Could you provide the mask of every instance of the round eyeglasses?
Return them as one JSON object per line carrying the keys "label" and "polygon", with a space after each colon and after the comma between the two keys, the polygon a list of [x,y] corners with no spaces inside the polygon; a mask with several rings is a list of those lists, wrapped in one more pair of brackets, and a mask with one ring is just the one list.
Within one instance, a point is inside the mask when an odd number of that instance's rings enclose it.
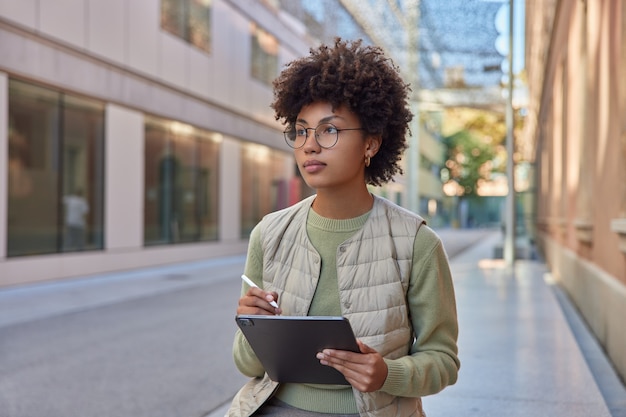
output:
{"label": "round eyeglasses", "polygon": [[308,137],[309,130],[314,131],[314,137],[318,145],[322,148],[328,149],[334,147],[338,140],[338,135],[340,131],[349,130],[363,130],[363,128],[348,128],[340,129],[329,123],[323,123],[314,128],[307,128],[299,124],[297,124],[287,129],[283,132],[286,143],[292,148],[297,149],[302,148],[305,144]]}

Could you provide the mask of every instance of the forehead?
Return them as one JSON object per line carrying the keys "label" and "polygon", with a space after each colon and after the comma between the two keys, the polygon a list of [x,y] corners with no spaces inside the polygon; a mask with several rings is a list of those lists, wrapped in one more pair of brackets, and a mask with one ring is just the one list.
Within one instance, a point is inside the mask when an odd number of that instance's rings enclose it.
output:
{"label": "forehead", "polygon": [[301,124],[314,125],[321,123],[332,123],[344,121],[347,122],[353,122],[358,121],[358,116],[345,105],[341,105],[333,108],[332,104],[327,102],[313,102],[313,103],[303,106],[297,116],[296,122]]}

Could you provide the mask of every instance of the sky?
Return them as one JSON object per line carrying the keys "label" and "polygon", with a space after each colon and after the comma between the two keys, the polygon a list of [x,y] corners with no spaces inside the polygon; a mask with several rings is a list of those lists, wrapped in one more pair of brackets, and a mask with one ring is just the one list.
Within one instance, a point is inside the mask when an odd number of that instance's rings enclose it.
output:
{"label": "sky", "polygon": [[[419,59],[420,87],[434,89],[446,87],[446,72],[450,73],[450,68],[462,70],[464,84],[469,87],[486,87],[500,85],[506,82],[508,71],[507,53],[508,47],[509,0],[418,0],[420,12],[419,29],[420,54]],[[323,41],[328,41],[339,35],[347,39],[362,38],[371,41],[341,4],[341,0],[280,0],[284,9],[306,22],[310,30]],[[366,20],[374,16],[373,24],[386,28],[384,35],[396,38],[388,39],[389,45],[404,48],[403,31],[394,30],[398,23],[390,8],[390,0],[369,0],[360,4],[366,12],[363,16]],[[516,74],[523,68],[524,50],[523,36],[524,26],[524,0],[513,0],[515,5],[515,24],[514,67]],[[408,7],[405,0],[395,0],[400,7]]]}
{"label": "sky", "polygon": [[[524,64],[524,0],[514,0],[514,15],[513,30],[514,28],[513,63],[514,73],[517,74],[523,70]],[[510,8],[507,0],[500,8],[496,16],[495,26],[500,34],[496,40],[496,49],[504,56],[508,55],[509,44],[508,46],[509,30],[509,12]],[[508,64],[504,70],[508,72]]]}
{"label": "sky", "polygon": [[[434,88],[441,87],[445,81],[445,68],[463,66],[465,83],[469,86],[486,86],[499,84],[508,70],[507,58],[509,30],[509,0],[420,0],[420,77],[422,86]],[[515,19],[514,70],[518,73],[523,67],[524,52],[523,33],[524,29],[523,0],[514,0]]]}

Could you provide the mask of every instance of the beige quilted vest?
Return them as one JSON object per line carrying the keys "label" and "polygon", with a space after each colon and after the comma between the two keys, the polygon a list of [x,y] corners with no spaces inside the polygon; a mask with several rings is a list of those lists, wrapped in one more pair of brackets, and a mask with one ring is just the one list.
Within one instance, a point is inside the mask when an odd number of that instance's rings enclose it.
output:
{"label": "beige quilted vest", "polygon": [[[406,299],[411,270],[414,240],[419,228],[424,222],[422,218],[395,205],[382,198],[375,197],[373,209],[362,229],[339,246],[337,252],[337,269],[342,315],[348,318],[357,337],[387,358],[394,359],[408,354],[413,338]],[[278,291],[283,315],[307,315],[320,273],[321,258],[308,239],[305,226],[308,212],[313,200],[314,195],[289,208],[266,216],[260,224],[264,256],[263,289]],[[388,416],[392,417],[423,416],[420,398],[396,397],[383,392],[363,393],[353,389],[360,416]],[[227,416],[248,416],[270,397],[279,385],[266,377],[252,380],[242,388],[235,398]]]}

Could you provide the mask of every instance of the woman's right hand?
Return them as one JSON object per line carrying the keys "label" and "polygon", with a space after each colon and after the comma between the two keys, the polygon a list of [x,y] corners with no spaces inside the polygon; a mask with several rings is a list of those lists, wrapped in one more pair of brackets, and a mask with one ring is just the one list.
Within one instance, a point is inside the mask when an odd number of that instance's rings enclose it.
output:
{"label": "woman's right hand", "polygon": [[274,301],[278,302],[278,294],[275,292],[270,292],[257,288],[251,287],[239,300],[237,310],[237,314],[256,315],[279,315],[283,312],[280,308],[276,308],[271,305],[270,302]]}

